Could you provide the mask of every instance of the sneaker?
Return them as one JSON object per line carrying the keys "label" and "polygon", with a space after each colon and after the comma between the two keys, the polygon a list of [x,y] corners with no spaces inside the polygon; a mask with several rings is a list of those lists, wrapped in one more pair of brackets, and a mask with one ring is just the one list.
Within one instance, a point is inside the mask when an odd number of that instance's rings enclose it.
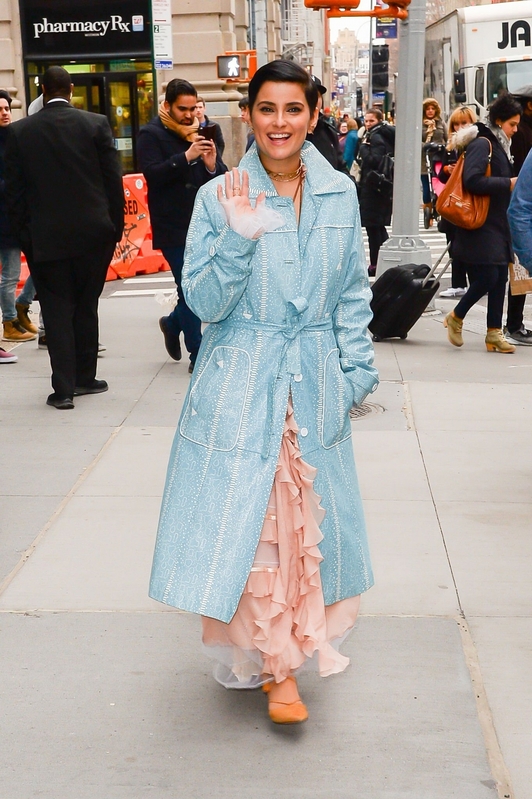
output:
{"label": "sneaker", "polygon": [[45,350],[47,349],[47,345],[46,338],[45,334],[40,334],[38,338],[38,349]]}
{"label": "sneaker", "polygon": [[375,277],[376,273],[376,267],[375,265],[372,265],[368,266],[368,276],[371,277]]}
{"label": "sneaker", "polygon": [[504,330],[504,334],[509,342],[517,345],[532,346],[532,331],[526,329],[523,325],[519,330],[511,334],[505,326]]}
{"label": "sneaker", "polygon": [[462,288],[453,288],[451,287],[439,293],[439,298],[455,298],[464,296],[467,290],[468,289]]}
{"label": "sneaker", "polygon": [[18,357],[10,352],[7,351],[0,347],[0,363],[12,363],[18,361]]}

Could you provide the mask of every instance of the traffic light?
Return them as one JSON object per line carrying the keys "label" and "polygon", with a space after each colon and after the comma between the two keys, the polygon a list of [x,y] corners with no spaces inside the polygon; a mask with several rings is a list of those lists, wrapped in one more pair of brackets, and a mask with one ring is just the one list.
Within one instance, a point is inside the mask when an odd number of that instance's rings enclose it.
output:
{"label": "traffic light", "polygon": [[217,56],[217,74],[218,78],[223,78],[236,80],[242,77],[242,64],[240,56],[232,54],[232,55]]}
{"label": "traffic light", "polygon": [[382,92],[387,90],[389,85],[388,69],[389,55],[389,49],[388,45],[372,46],[372,88],[373,92]]}

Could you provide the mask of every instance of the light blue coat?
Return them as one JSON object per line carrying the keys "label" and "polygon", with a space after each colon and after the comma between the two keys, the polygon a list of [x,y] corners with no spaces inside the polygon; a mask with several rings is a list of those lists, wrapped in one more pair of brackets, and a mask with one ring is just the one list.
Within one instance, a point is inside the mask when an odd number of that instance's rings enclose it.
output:
{"label": "light blue coat", "polygon": [[265,190],[268,204],[286,217],[284,226],[255,240],[245,239],[228,227],[215,189],[223,179],[214,179],[199,190],[188,236],[182,284],[188,304],[207,326],[180,419],[170,458],[152,570],[150,595],[161,602],[228,622],[234,614],[252,566],[275,473],[288,402],[291,393],[303,459],[319,470],[314,485],[327,514],[320,527],[323,533],[321,574],[326,605],[365,591],[373,584],[363,515],[352,450],[349,410],[378,386],[367,325],[372,316],[355,184],[332,168],[311,144],[305,143],[302,156],[307,168],[299,228],[291,199],[278,196],[259,159],[254,145],[239,164],[249,173],[251,198]]}

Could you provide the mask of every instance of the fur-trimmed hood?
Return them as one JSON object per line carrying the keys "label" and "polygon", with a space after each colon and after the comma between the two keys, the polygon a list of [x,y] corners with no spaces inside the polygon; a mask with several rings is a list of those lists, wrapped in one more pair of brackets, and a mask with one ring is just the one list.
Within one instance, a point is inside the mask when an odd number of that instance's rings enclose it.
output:
{"label": "fur-trimmed hood", "polygon": [[426,108],[430,105],[434,106],[436,110],[436,119],[441,119],[441,106],[435,98],[429,97],[423,100],[422,109],[423,107],[423,119],[425,116]]}
{"label": "fur-trimmed hood", "polygon": [[476,124],[473,124],[460,129],[450,135],[447,144],[447,151],[457,150],[460,153],[466,149],[467,147],[478,135],[479,130]]}

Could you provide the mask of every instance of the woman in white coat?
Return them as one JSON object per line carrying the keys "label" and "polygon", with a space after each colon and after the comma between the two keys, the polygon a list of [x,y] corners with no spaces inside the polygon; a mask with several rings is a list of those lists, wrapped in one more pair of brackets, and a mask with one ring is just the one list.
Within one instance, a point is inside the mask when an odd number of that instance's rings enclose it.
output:
{"label": "woman in white coat", "polygon": [[317,120],[317,90],[304,69],[291,62],[275,61],[259,69],[249,85],[249,99],[255,142],[237,169],[199,189],[188,237],[182,283],[188,304],[204,322],[208,322],[170,457],[149,593],[157,600],[202,615],[204,644],[217,661],[215,677],[227,687],[263,687],[268,696],[270,718],[276,723],[295,723],[308,718],[293,674],[315,654],[321,676],[342,671],[349,662],[332,644],[341,642],[355,622],[361,595],[373,582],[351,442],[349,409],[377,387],[377,379],[367,325],[371,317],[356,190],[349,178],[334,170],[305,137]]}

